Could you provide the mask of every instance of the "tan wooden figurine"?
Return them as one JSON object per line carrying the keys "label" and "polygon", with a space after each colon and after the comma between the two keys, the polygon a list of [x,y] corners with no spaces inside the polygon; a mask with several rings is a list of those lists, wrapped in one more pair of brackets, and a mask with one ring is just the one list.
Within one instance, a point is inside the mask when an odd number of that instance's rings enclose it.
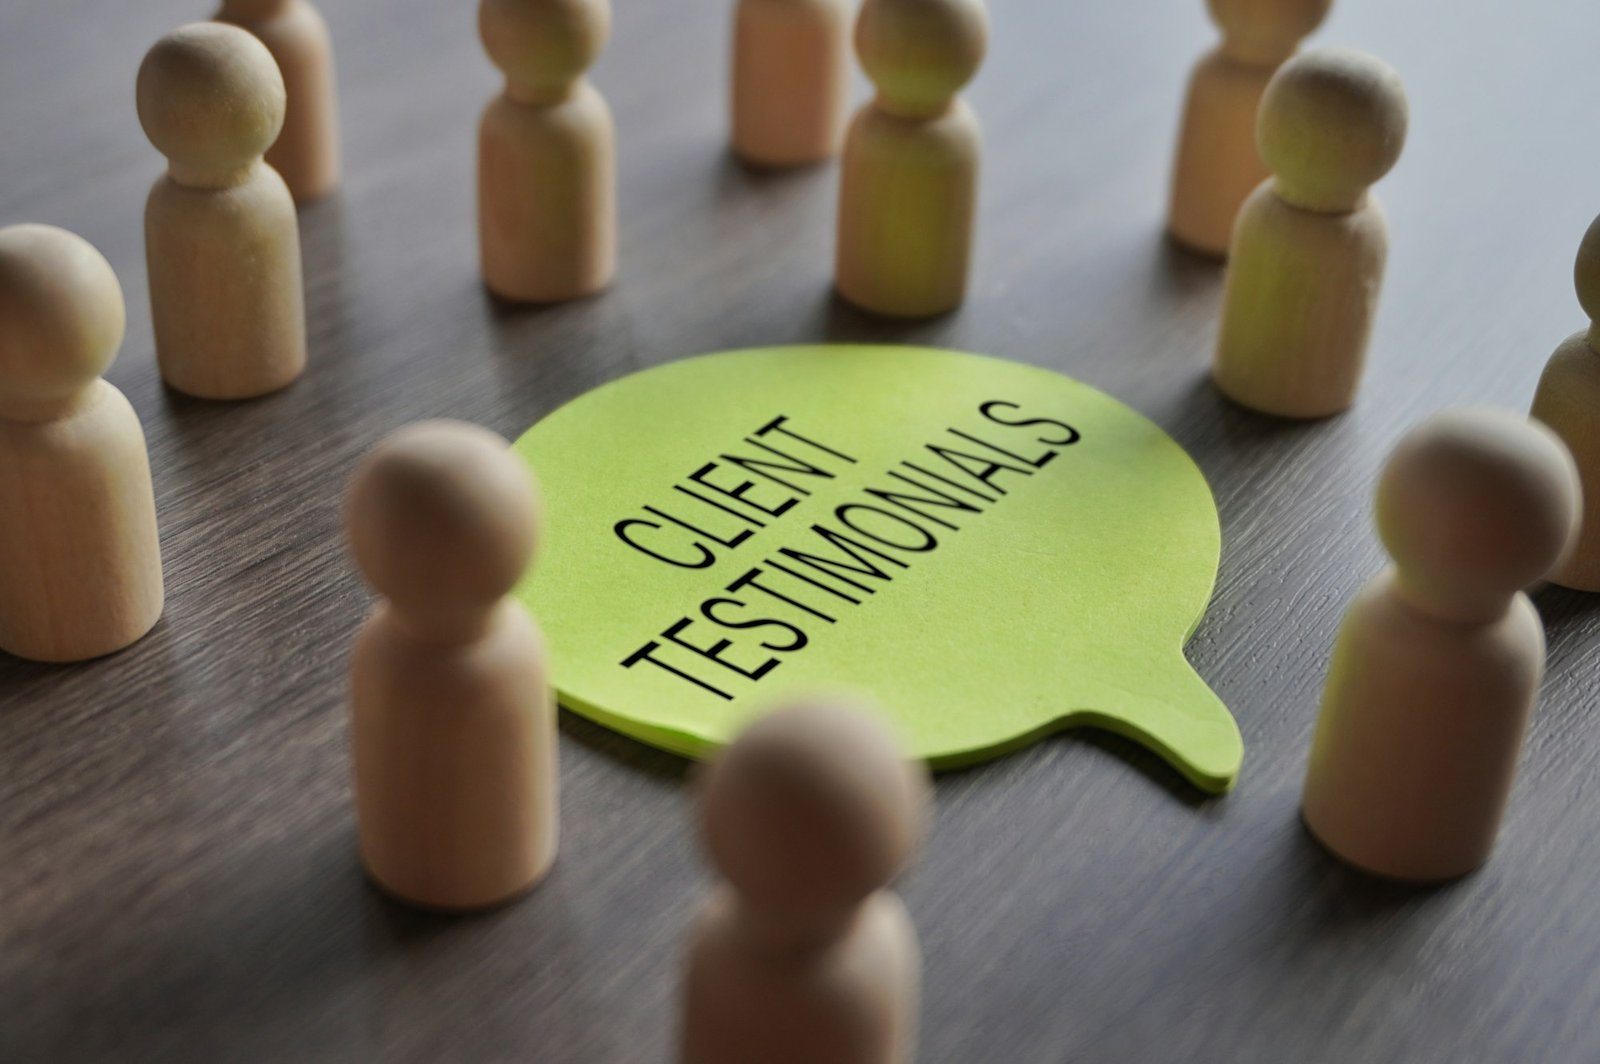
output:
{"label": "tan wooden figurine", "polygon": [[922,832],[929,790],[926,769],[906,763],[894,739],[876,719],[840,705],[799,703],[757,720],[707,771],[703,796],[703,830],[711,856],[726,882],[707,903],[693,931],[680,1064],[908,1064],[912,1060],[919,1007],[920,952],[914,928],[899,897],[885,888],[915,850]]}
{"label": "tan wooden figurine", "polygon": [[1541,620],[1523,589],[1541,579],[1561,554],[1575,530],[1579,488],[1573,461],[1557,437],[1545,427],[1507,412],[1469,409],[1446,412],[1417,427],[1400,442],[1381,478],[1376,501],[1378,531],[1395,564],[1366,587],[1350,608],[1335,645],[1304,791],[1303,814],[1310,831],[1335,855],[1365,871],[1406,880],[1436,882],[1477,869],[1491,853],[1519,760],[1525,728],[1540,685],[1545,649]]}
{"label": "tan wooden figurine", "polygon": [[957,94],[979,69],[987,46],[988,17],[981,0],[866,0],[857,22],[855,40],[860,60],[877,90],[876,98],[860,111],[849,129],[843,154],[837,244],[836,285],[843,298],[866,310],[895,317],[924,317],[950,312],[965,299],[973,236],[981,137],[976,116]]}
{"label": "tan wooden figurine", "polygon": [[266,162],[280,173],[297,202],[306,203],[329,195],[339,184],[341,168],[333,52],[327,25],[318,10],[306,0],[224,0],[215,19],[243,27],[263,42],[274,57],[286,85],[287,106],[281,134],[265,155]]}
{"label": "tan wooden figurine", "polygon": [[1575,273],[1580,304],[1591,320],[1590,327],[1568,338],[1551,357],[1540,380],[1532,405],[1532,416],[1550,427],[1562,438],[1576,461],[1582,483],[1583,505],[1581,528],[1572,550],[1550,575],[1554,582],[1580,591],[1600,592],[1600,218],[1596,219],[1585,234],[1577,258]]}
{"label": "tan wooden figurine", "polygon": [[616,270],[616,169],[613,119],[607,103],[584,76],[608,39],[611,17],[609,0],[482,0],[479,10],[480,35],[492,62],[507,75],[505,91],[488,105],[480,124],[478,205],[482,272],[488,289],[511,301],[542,303],[566,301],[597,293],[610,283]]}
{"label": "tan wooden figurine", "polygon": [[1252,193],[1235,224],[1213,376],[1221,391],[1240,404],[1263,413],[1292,418],[1321,418],[1347,409],[1356,397],[1377,304],[1387,252],[1387,226],[1382,210],[1368,190],[1399,159],[1407,124],[1407,105],[1400,79],[1390,67],[1368,54],[1342,49],[1317,49],[1290,60],[1275,74],[1263,97],[1258,126],[1259,148],[1275,176]]}
{"label": "tan wooden figurine", "polygon": [[269,51],[254,36],[234,26],[209,22],[187,25],[161,39],[146,56],[137,78],[138,115],[150,142],[169,159],[169,169],[151,189],[144,218],[156,355],[165,381],[176,390],[205,399],[245,399],[285,388],[301,374],[307,360],[299,237],[293,200],[281,176],[261,159],[283,125],[285,86]]}
{"label": "tan wooden figurine", "polygon": [[109,264],[89,243],[66,231],[43,225],[18,225],[0,229],[0,650],[48,663],[84,660],[122,649],[146,634],[159,619],[163,605],[163,583],[153,491],[144,435],[138,417],[122,393],[99,377],[115,358],[124,334],[125,308],[119,283]]}
{"label": "tan wooden figurine", "polygon": [[738,0],[735,17],[732,95],[732,140],[735,153],[751,165],[776,168],[808,165],[834,157],[839,151],[848,114],[851,78],[848,50],[852,9],[851,0]]}
{"label": "tan wooden figurine", "polygon": [[542,638],[531,616],[509,593],[532,559],[539,520],[532,475],[499,436],[459,421],[413,424],[389,437],[371,453],[354,475],[347,506],[348,535],[355,559],[371,585],[384,597],[363,628],[353,651],[351,703],[356,799],[362,860],[372,879],[387,893],[411,905],[448,912],[492,907],[526,891],[544,876],[555,858],[558,832],[556,722]]}
{"label": "tan wooden figurine", "polygon": [[1256,119],[1261,98],[1271,76],[1326,16],[1332,0],[1207,0],[1207,8],[1224,35],[1220,44],[1201,59],[1190,77],[1172,183],[1168,230],[1173,238],[1192,250],[1211,256],[1226,256],[1235,217],[1247,197],[1270,174],[1256,147]]}

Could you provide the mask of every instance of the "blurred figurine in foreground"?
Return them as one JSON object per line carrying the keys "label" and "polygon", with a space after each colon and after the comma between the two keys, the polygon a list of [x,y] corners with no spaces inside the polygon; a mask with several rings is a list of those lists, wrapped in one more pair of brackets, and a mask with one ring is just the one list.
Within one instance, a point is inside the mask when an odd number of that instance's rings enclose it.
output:
{"label": "blurred figurine in foreground", "polygon": [[361,631],[353,654],[351,704],[356,798],[363,864],[380,887],[402,901],[432,910],[461,911],[491,907],[524,892],[543,877],[555,858],[558,831],[556,721],[542,637],[525,608],[509,594],[533,557],[539,517],[532,475],[501,438],[488,430],[460,422],[431,421],[404,428],[374,448],[353,477],[346,513],[351,547],[361,571],[383,598]]}
{"label": "blurred figurine in foreground", "polygon": [[1387,251],[1387,220],[1368,188],[1390,170],[1400,157],[1407,125],[1407,104],[1400,78],[1387,64],[1363,52],[1319,48],[1286,62],[1267,86],[1259,114],[1258,139],[1261,154],[1275,176],[1251,194],[1235,223],[1213,377],[1221,391],[1236,402],[1260,412],[1287,418],[1319,418],[1346,410],[1355,400],[1379,297]]}
{"label": "blurred figurine in foreground", "polygon": [[1591,320],[1590,326],[1567,339],[1548,360],[1533,402],[1532,416],[1552,428],[1564,441],[1577,463],[1583,490],[1583,516],[1575,547],[1550,576],[1555,583],[1578,590],[1600,593],[1600,219],[1595,219],[1584,236],[1576,261],[1576,285],[1580,304]]}
{"label": "blurred figurine in foreground", "polygon": [[929,787],[925,768],[907,763],[892,736],[875,718],[837,705],[800,703],[753,722],[706,772],[702,828],[711,857],[726,882],[708,902],[693,932],[680,1064],[910,1064],[919,1012],[920,956],[916,933],[900,898],[886,888],[915,850],[924,826]]}
{"label": "blurred figurine in foreground", "polygon": [[1194,251],[1219,257],[1226,256],[1235,218],[1248,195],[1271,175],[1256,146],[1257,112],[1266,85],[1279,66],[1293,55],[1302,39],[1323,22],[1332,0],[1207,0],[1212,19],[1222,29],[1223,41],[1196,64],[1188,86],[1172,183],[1168,229],[1173,238]]}
{"label": "blurred figurine in foreground", "polygon": [[125,307],[117,277],[98,251],[78,236],[47,225],[19,225],[0,229],[0,649],[30,659],[54,662],[80,661],[121,649],[148,633],[163,611],[163,583],[153,490],[145,440],[139,419],[123,394],[100,377],[113,361],[124,335]]}
{"label": "blurred figurine in foreground", "polygon": [[1381,477],[1376,496],[1376,525],[1394,564],[1365,588],[1350,608],[1334,648],[1304,792],[1303,814],[1310,831],[1335,855],[1368,872],[1403,880],[1436,881],[1467,874],[1489,858],[1516,772],[1526,725],[1540,685],[1546,649],[1540,617],[1522,589],[1542,579],[1572,540],[1578,508],[1578,480],[1572,459],[1558,438],[1544,426],[1506,412],[1470,408],[1442,413],[1413,430],[1398,445]]}
{"label": "blurred figurine in foreground", "polygon": [[340,180],[340,148],[332,44],[325,21],[309,0],[224,0],[215,20],[241,26],[261,40],[276,61],[285,83],[287,104],[282,130],[276,142],[267,151],[264,160],[282,176],[296,201],[305,204],[334,192]]}

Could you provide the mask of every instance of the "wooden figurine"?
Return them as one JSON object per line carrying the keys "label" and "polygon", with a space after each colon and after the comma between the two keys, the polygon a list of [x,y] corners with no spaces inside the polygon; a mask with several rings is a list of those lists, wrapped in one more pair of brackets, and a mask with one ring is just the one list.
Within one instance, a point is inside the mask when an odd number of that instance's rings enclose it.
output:
{"label": "wooden figurine", "polygon": [[1171,190],[1168,231],[1175,240],[1198,253],[1219,257],[1226,256],[1235,217],[1248,195],[1270,174],[1256,147],[1256,119],[1261,98],[1271,76],[1326,16],[1332,0],[1207,0],[1208,11],[1223,33],[1222,42],[1198,62],[1189,81]]}
{"label": "wooden figurine", "polygon": [[1260,412],[1290,418],[1318,418],[1344,411],[1355,399],[1377,303],[1387,251],[1387,225],[1380,206],[1367,190],[1399,160],[1407,123],[1407,105],[1400,79],[1388,65],[1362,52],[1319,48],[1287,61],[1267,86],[1259,117],[1257,142],[1274,176],[1248,197],[1235,226],[1213,374],[1218,387],[1234,401]]}
{"label": "wooden figurine", "polygon": [[1411,432],[1398,446],[1379,482],[1376,503],[1378,531],[1394,565],[1365,588],[1349,610],[1334,649],[1304,791],[1303,812],[1309,830],[1336,856],[1370,873],[1406,880],[1437,881],[1466,874],[1489,858],[1518,763],[1525,727],[1539,688],[1545,651],[1541,621],[1524,588],[1544,577],[1575,531],[1579,488],[1573,461],[1557,437],[1539,423],[1494,410],[1457,410],[1438,415]]}
{"label": "wooden figurine", "polygon": [[836,285],[843,298],[865,310],[896,317],[929,317],[955,310],[965,298],[973,233],[981,137],[975,115],[957,94],[978,70],[987,47],[987,14],[981,0],[866,0],[856,25],[855,40],[860,60],[877,90],[876,98],[860,111],[849,129],[843,154],[837,245]]}
{"label": "wooden figurine", "polygon": [[1579,470],[1583,496],[1581,527],[1572,550],[1550,575],[1553,582],[1573,589],[1593,592],[1600,591],[1600,218],[1596,219],[1585,235],[1576,260],[1576,285],[1580,304],[1591,320],[1589,328],[1570,337],[1556,350],[1544,370],[1533,401],[1532,416],[1552,428],[1570,449]]}
{"label": "wooden figurine", "polygon": [[817,163],[837,155],[843,137],[851,83],[848,46],[852,10],[849,0],[738,0],[735,17],[732,104],[734,153],[750,164],[765,167],[791,167]]}
{"label": "wooden figurine", "polygon": [[264,158],[283,177],[297,203],[305,203],[322,198],[334,191],[340,181],[340,153],[333,55],[330,35],[323,17],[308,0],[224,0],[215,19],[247,29],[265,44],[277,63],[286,86],[287,106],[281,133]]}
{"label": "wooden figurine", "polygon": [[918,846],[929,792],[926,769],[906,763],[893,738],[875,718],[836,705],[800,703],[754,722],[708,770],[703,797],[703,830],[710,854],[726,883],[707,903],[693,931],[680,1062],[688,1064],[909,1064],[915,1048],[921,956],[915,930],[898,896],[885,888]]}
{"label": "wooden figurine", "polygon": [[483,278],[490,291],[507,300],[538,303],[560,302],[590,295],[608,286],[616,270],[616,170],[613,119],[605,101],[584,76],[608,39],[611,17],[609,0],[480,0],[479,31],[491,61],[506,74],[506,90],[487,106],[480,125],[478,210]]}
{"label": "wooden figurine", "polygon": [[353,557],[374,589],[384,597],[362,629],[353,654],[351,702],[355,785],[362,860],[372,879],[391,896],[421,908],[460,912],[494,906],[527,890],[544,876],[555,858],[558,831],[556,721],[542,638],[527,610],[509,594],[533,558],[539,520],[532,475],[498,435],[470,424],[433,420],[402,429],[377,446],[354,475],[346,510]]}
{"label": "wooden figurine", "polygon": [[301,374],[307,357],[299,234],[293,200],[281,176],[261,159],[284,123],[285,85],[267,48],[247,31],[210,21],[185,26],[162,38],[145,57],[137,81],[138,115],[148,138],[169,159],[169,169],[151,189],[144,218],[156,355],[165,381],[176,390],[205,399],[241,399],[263,395],[287,386]]}
{"label": "wooden figurine", "polygon": [[88,242],[66,231],[43,225],[18,225],[0,229],[0,649],[25,658],[56,663],[83,660],[123,649],[154,627],[163,609],[163,581],[152,483],[144,436],[137,415],[121,392],[100,377],[114,359],[124,334],[125,310],[121,289],[110,265]]}

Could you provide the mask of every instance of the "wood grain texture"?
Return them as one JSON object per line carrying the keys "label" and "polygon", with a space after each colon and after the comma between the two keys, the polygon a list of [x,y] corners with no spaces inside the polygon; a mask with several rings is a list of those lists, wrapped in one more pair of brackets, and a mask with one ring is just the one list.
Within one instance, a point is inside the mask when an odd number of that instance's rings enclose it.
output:
{"label": "wood grain texture", "polygon": [[632,0],[593,79],[617,112],[620,157],[621,276],[607,295],[554,309],[510,310],[484,295],[475,266],[473,131],[499,80],[479,48],[470,10],[429,0],[349,0],[325,6],[339,56],[348,182],[302,215],[311,357],[306,375],[286,392],[247,404],[208,404],[163,390],[153,360],[140,228],[141,200],[161,167],[132,114],[133,73],[151,41],[204,11],[181,0],[12,0],[0,22],[0,219],[70,226],[105,252],[128,290],[129,336],[111,375],[146,423],[162,520],[169,607],[154,633],[123,655],[70,669],[0,660],[0,1061],[521,1061],[635,1064],[669,1059],[688,914],[709,876],[693,841],[685,765],[571,718],[562,721],[563,854],[550,879],[523,903],[472,921],[419,916],[390,905],[359,876],[349,784],[345,690],[349,644],[370,601],[340,542],[339,503],[355,461],[388,430],[424,416],[464,417],[511,436],[594,384],[657,362],[722,348],[825,339],[927,342],[1057,367],[1117,395],[1162,423],[1198,460],[1218,493],[1225,545],[1217,598],[1190,656],[1239,717],[1248,756],[1235,794],[1205,802],[1130,744],[1079,732],[938,782],[936,822],[922,859],[901,886],[926,949],[923,1064],[1055,1064],[1067,1061],[1550,1062],[1600,1059],[1600,858],[1599,597],[1550,590],[1535,596],[1551,634],[1549,672],[1500,853],[1481,874],[1436,892],[1371,885],[1324,856],[1297,823],[1298,794],[1331,639],[1349,598],[1381,562],[1369,521],[1372,478],[1394,438],[1429,411],[1467,401],[1525,408],[1552,347],[1583,324],[1571,287],[1572,252],[1597,209],[1593,47],[1600,11],[1584,0],[1554,0],[1514,15],[1492,0],[1463,0],[1441,18],[1426,0],[1340,5],[1313,42],[1361,46],[1396,65],[1414,105],[1406,158],[1380,187],[1393,227],[1388,276],[1361,400],[1338,420],[1286,427],[1226,404],[1206,380],[1221,274],[1161,241],[1164,193],[1186,72],[1215,38],[1198,1],[1136,0],[1101,7],[1023,0],[995,4],[992,52],[969,96],[987,135],[973,290],[958,315],[907,327],[861,317],[829,295],[836,171],[750,175],[725,150],[729,3]]}

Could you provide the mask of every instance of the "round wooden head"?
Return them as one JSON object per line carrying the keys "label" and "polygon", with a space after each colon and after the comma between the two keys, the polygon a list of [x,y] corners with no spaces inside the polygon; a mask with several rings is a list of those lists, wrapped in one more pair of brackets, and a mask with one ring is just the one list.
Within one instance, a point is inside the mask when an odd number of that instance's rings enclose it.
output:
{"label": "round wooden head", "polygon": [[790,705],[752,723],[708,770],[703,799],[704,832],[714,863],[746,903],[773,912],[819,917],[847,912],[892,880],[910,856],[922,832],[929,787],[925,768],[907,762],[891,732],[873,715],[833,703],[815,702]]}
{"label": "round wooden head", "polygon": [[975,75],[986,53],[989,21],[982,0],[866,0],[858,18],[855,34],[856,49],[866,73],[878,90],[877,107],[890,113],[907,117],[934,117],[946,111],[957,94]]}
{"label": "round wooden head", "polygon": [[162,38],[145,57],[138,74],[136,93],[138,115],[148,139],[171,163],[174,176],[188,184],[227,185],[259,159],[276,140],[283,125],[286,104],[285,85],[275,61],[264,45],[250,33],[231,25],[207,22],[184,26]]}
{"label": "round wooden head", "polygon": [[1558,437],[1543,425],[1508,411],[1472,408],[1442,412],[1407,433],[1393,453],[1378,483],[1376,515],[1379,534],[1395,563],[1401,588],[1423,609],[1449,619],[1480,621],[1500,616],[1515,593],[1539,580],[1555,565],[1575,535],[1579,512],[1580,487],[1575,462]]}
{"label": "round wooden head", "polygon": [[1600,322],[1600,217],[1597,217],[1587,230],[1579,248],[1575,265],[1575,285],[1580,304],[1592,322]]}
{"label": "round wooden head", "polygon": [[1208,7],[1213,19],[1223,32],[1225,48],[1230,55],[1249,62],[1277,63],[1292,55],[1301,41],[1321,24],[1330,9],[1332,0],[1208,0]]}
{"label": "round wooden head", "polygon": [[1386,174],[1399,159],[1406,135],[1409,108],[1399,74],[1378,58],[1356,50],[1325,48],[1308,51],[1286,62],[1267,85],[1258,114],[1257,141],[1263,159],[1274,173],[1279,194],[1290,203],[1311,210],[1338,212],[1358,208],[1370,186]]}
{"label": "round wooden head", "polygon": [[109,263],[91,244],[74,234],[52,226],[25,224],[0,229],[0,416],[26,418],[53,416],[93,383],[112,362],[124,336],[125,308],[121,287]]}
{"label": "round wooden head", "polygon": [[610,0],[481,0],[479,8],[479,33],[491,61],[504,72],[515,95],[531,102],[553,102],[566,98],[600,54],[609,35],[611,23]]}
{"label": "round wooden head", "polygon": [[501,437],[479,426],[454,421],[430,421],[411,425],[389,436],[370,453],[354,474],[346,509],[348,533],[355,560],[373,588],[387,599],[401,625],[419,635],[444,641],[465,641],[479,634],[496,605],[512,590],[532,560],[540,518],[532,474]]}

